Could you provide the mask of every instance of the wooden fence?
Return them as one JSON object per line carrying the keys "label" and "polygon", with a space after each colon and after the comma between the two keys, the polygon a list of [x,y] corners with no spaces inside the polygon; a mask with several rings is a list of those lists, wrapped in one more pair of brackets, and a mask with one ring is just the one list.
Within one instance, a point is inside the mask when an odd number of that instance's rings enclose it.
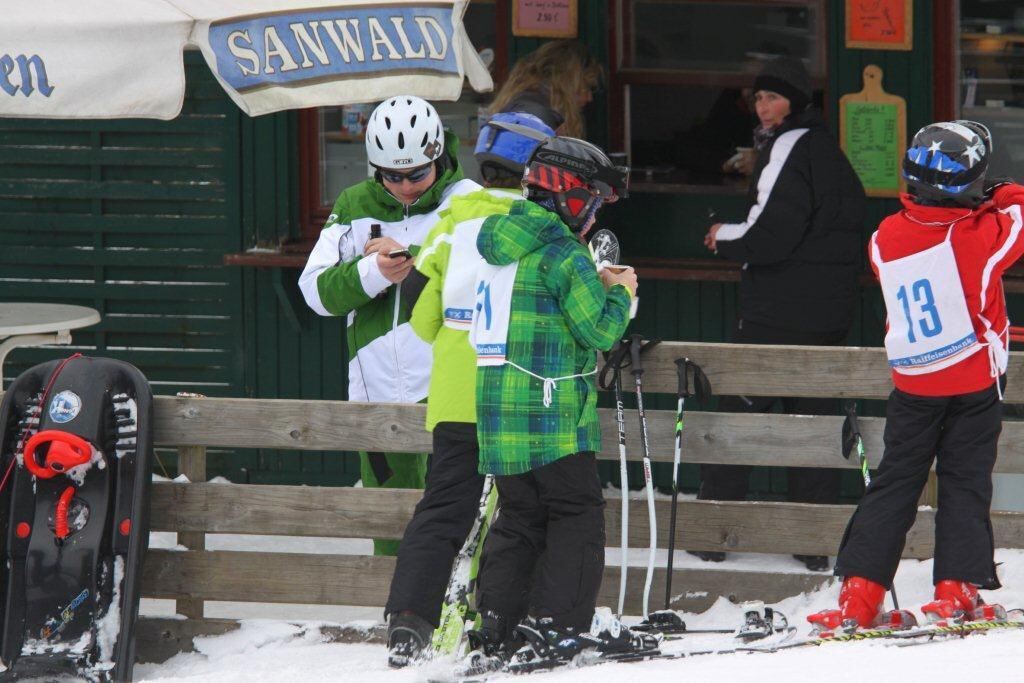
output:
{"label": "wooden fence", "polygon": [[[150,662],[190,648],[192,636],[230,631],[235,622],[203,618],[203,600],[338,605],[384,605],[394,562],[388,557],[204,550],[205,533],[259,534],[353,538],[400,537],[421,493],[408,490],[205,484],[205,447],[413,452],[430,450],[430,435],[423,429],[425,406],[347,402],[159,397],[156,402],[156,445],[178,447],[180,468],[196,484],[160,483],[153,487],[152,530],[177,532],[186,550],[151,549],[144,568],[143,596],[176,600],[183,619],[145,619],[139,629],[139,657]],[[676,390],[674,359],[686,356],[703,366],[717,394],[884,398],[892,387],[881,349],[664,343],[652,351],[644,379],[647,392],[673,394]],[[773,553],[834,554],[852,507],[756,502],[718,502],[681,500],[675,548]],[[688,413],[682,448],[684,462],[843,468],[855,466],[838,453],[842,417]],[[682,593],[673,606],[692,611],[705,609],[717,598],[779,600],[831,580],[823,574],[734,571],[727,564],[674,571],[673,584]],[[1024,423],[1008,422],[1003,427],[997,473],[1024,473]],[[674,412],[648,411],[652,456],[657,461],[672,461]],[[927,558],[932,554],[933,511],[921,511],[905,546],[904,557]],[[1024,513],[994,514],[995,539],[1000,547],[1024,548]],[[630,516],[630,546],[646,549],[649,535],[645,501],[633,501]],[[882,455],[883,418],[861,418],[866,448],[873,466]],[[618,459],[613,411],[602,409],[603,459]],[[1021,355],[1012,353],[1007,401],[1024,402]],[[644,570],[636,567],[630,573],[627,613],[639,613]],[[618,567],[606,567],[600,603],[615,604],[618,588]],[[607,539],[617,546],[620,523],[617,500],[606,508]],[[641,459],[634,411],[628,411],[628,457]],[[669,505],[658,501],[659,546],[666,546]],[[653,607],[660,607],[666,571],[657,571],[652,592]],[[337,629],[338,638],[353,635]]]}

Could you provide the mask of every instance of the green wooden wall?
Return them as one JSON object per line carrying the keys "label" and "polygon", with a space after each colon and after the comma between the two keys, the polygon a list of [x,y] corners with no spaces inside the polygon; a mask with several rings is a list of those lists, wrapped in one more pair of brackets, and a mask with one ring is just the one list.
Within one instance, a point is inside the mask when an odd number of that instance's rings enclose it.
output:
{"label": "green wooden wall", "polygon": [[[66,302],[94,307],[103,315],[101,324],[73,333],[74,347],[20,349],[11,353],[4,368],[7,381],[31,365],[75,352],[120,358],[140,367],[160,395],[186,391],[209,395],[342,399],[345,378],[341,358],[343,320],[317,321],[297,296],[297,271],[223,266],[223,256],[258,243],[275,243],[297,231],[297,127],[294,113],[252,119],[242,114],[216,82],[198,53],[186,54],[187,91],[182,115],[171,121],[123,120],[105,122],[0,119],[0,301]],[[242,482],[353,483],[359,474],[353,457],[251,451],[211,452],[210,472]],[[158,470],[174,474],[174,453],[160,453]]]}
{"label": "green wooden wall", "polygon": [[[231,198],[238,194],[236,131],[239,117],[216,83],[192,62],[188,68],[188,95],[182,115],[171,122],[128,120],[87,123],[49,120],[0,120],[0,259],[0,301],[64,301],[98,308],[104,320],[97,326],[74,334],[75,349],[123,359],[143,367],[160,393],[188,390],[215,395],[235,395],[243,383],[240,273],[221,268],[221,255],[241,247],[236,204]],[[63,354],[64,350],[22,349],[12,353],[5,368],[8,378],[32,364]]]}

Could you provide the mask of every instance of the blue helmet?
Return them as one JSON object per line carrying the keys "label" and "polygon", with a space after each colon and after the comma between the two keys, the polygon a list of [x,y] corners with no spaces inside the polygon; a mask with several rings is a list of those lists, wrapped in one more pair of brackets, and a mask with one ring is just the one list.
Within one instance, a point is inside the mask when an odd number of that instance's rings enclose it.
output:
{"label": "blue helmet", "polygon": [[480,129],[474,153],[485,179],[489,181],[499,174],[521,177],[527,162],[538,145],[544,140],[555,135],[555,131],[536,116],[521,112],[504,112],[493,115]]}

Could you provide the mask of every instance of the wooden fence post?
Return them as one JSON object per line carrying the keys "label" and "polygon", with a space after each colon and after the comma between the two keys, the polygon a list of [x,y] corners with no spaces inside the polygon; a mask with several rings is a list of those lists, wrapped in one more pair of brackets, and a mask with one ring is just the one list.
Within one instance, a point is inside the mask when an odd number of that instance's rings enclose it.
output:
{"label": "wooden fence post", "polygon": [[[179,446],[177,450],[179,476],[183,474],[192,482],[200,483],[207,481],[206,464],[206,448],[202,446]],[[176,613],[189,618],[200,619],[204,617],[204,601],[200,599],[177,599],[176,604]],[[178,532],[178,543],[193,551],[205,551],[205,533],[199,532]]]}

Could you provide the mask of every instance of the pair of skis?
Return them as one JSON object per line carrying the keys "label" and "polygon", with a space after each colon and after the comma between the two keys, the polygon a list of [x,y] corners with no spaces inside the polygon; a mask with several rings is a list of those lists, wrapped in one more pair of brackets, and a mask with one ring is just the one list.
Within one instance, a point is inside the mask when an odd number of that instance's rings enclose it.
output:
{"label": "pair of skis", "polygon": [[468,627],[476,621],[474,596],[481,552],[488,530],[497,508],[498,492],[492,475],[486,475],[482,490],[476,518],[465,542],[455,560],[442,607],[439,624],[433,635],[432,644],[435,655],[453,655],[459,658],[465,654],[467,642],[466,632]]}
{"label": "pair of skis", "polygon": [[[739,652],[770,652],[805,647],[826,645],[830,643],[863,641],[870,640],[895,641],[890,644],[902,647],[977,634],[982,634],[994,631],[1019,630],[1024,629],[1024,622],[1019,618],[1008,618],[958,622],[940,622],[905,628],[880,628],[858,629],[848,632],[839,632],[828,634],[813,634],[801,639],[791,639],[785,642],[771,642],[735,648]],[[1009,611],[1019,617],[1024,616],[1020,609]]]}
{"label": "pair of skis", "polygon": [[905,629],[869,629],[824,636],[795,637],[795,627],[788,627],[756,643],[740,642],[724,647],[711,646],[700,649],[666,652],[659,650],[641,653],[629,653],[610,655],[587,652],[571,660],[536,658],[519,661],[514,660],[499,669],[490,671],[468,671],[457,673],[452,678],[434,679],[437,683],[480,683],[505,674],[522,674],[612,663],[677,660],[706,655],[716,655],[761,653],[768,654],[794,649],[829,646],[834,643],[849,643],[865,641],[878,642],[897,647],[910,647],[1001,631],[1018,631],[1024,629],[1024,620],[1009,619],[944,624],[940,623]]}
{"label": "pair of skis", "polygon": [[[634,379],[640,427],[640,436],[650,532],[649,550],[643,597],[643,618],[648,624],[650,616],[648,609],[657,547],[657,524],[646,417],[643,399],[643,354],[658,345],[658,340],[647,341],[635,333],[611,350],[606,356],[606,363],[599,382],[604,390],[613,389],[616,407],[622,500],[620,586],[617,608],[617,615],[623,615],[627,579],[629,495],[622,384],[621,377],[622,371],[628,368]],[[669,533],[665,605],[665,610],[669,610],[672,599],[671,589],[679,490],[678,478],[681,455],[683,420],[686,399],[694,395],[701,404],[711,395],[711,388],[706,376],[699,366],[687,358],[676,359],[678,383],[674,462],[672,481],[673,492]]]}

